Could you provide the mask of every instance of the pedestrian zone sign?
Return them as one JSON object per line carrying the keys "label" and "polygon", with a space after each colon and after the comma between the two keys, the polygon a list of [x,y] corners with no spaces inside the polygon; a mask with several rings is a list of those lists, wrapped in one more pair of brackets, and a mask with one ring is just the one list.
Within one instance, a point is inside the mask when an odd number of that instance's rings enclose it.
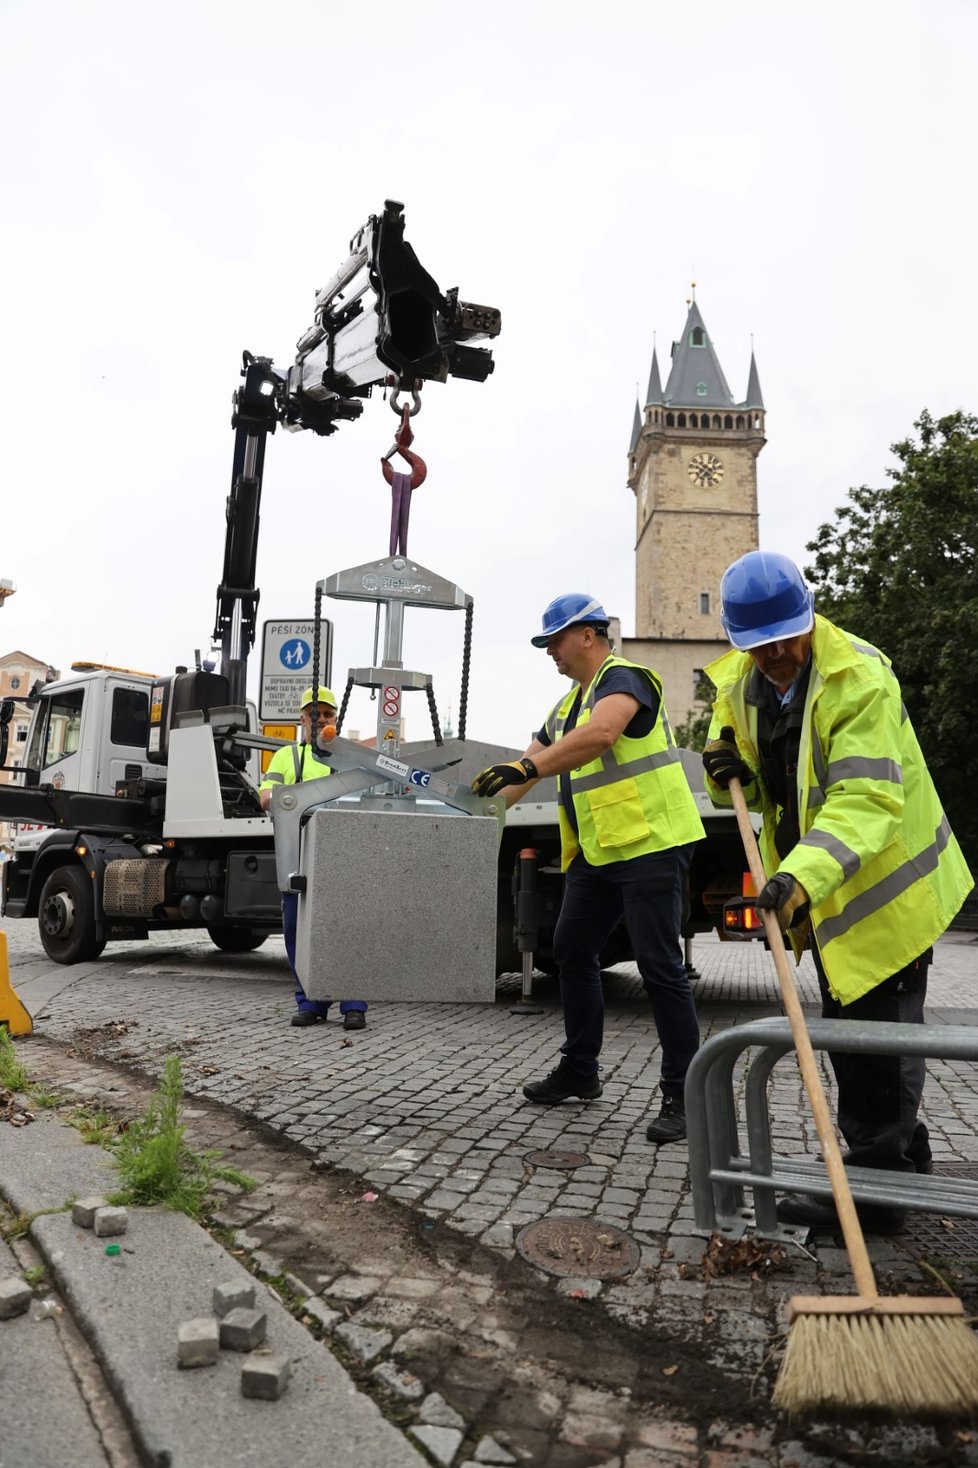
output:
{"label": "pedestrian zone sign", "polygon": [[[295,722],[302,692],[315,683],[312,660],[314,641],[314,623],[311,618],[283,621],[266,621],[263,625],[259,718],[264,722]],[[331,671],[333,626],[330,621],[320,620],[320,659],[318,682],[323,688],[329,685]]]}

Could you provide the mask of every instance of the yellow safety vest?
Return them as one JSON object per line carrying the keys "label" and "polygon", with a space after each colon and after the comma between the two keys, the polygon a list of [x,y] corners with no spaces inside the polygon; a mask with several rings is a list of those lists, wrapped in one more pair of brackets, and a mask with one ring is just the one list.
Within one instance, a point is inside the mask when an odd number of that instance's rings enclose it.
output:
{"label": "yellow safety vest", "polygon": [[[812,664],[804,710],[797,776],[801,838],[780,864],[773,841],[778,810],[759,777],[746,793],[752,807],[762,813],[761,853],[766,873],[785,869],[808,891],[815,940],[833,996],[844,1005],[853,1002],[924,952],[946,929],[974,884],[933,784],[887,656],[817,615],[812,638]],[[733,650],[705,669],[718,690],[709,737],[730,725],[747,765],[759,771],[758,712],[746,697],[755,666],[749,654]],[[730,804],[729,793],[706,779],[714,804]],[[803,945],[790,933],[799,960]]]}
{"label": "yellow safety vest", "polygon": [[290,745],[286,745],[275,751],[258,790],[263,790],[278,784],[289,784],[306,779],[321,778],[331,773],[331,768],[314,760],[311,744],[298,742]]}
{"label": "yellow safety vest", "polygon": [[[616,656],[608,656],[583,694],[575,727],[581,728],[591,720],[599,680],[612,667],[630,667],[646,676],[659,698],[659,710],[652,730],[645,737],[629,738],[623,733],[604,754],[570,772],[570,786],[578,829],[577,835],[565,813],[557,777],[563,871],[580,851],[591,865],[601,866],[701,840],[705,833],[671,733],[659,678],[649,669]],[[576,683],[548,716],[544,728],[553,744],[563,737],[567,719],[580,690]]]}

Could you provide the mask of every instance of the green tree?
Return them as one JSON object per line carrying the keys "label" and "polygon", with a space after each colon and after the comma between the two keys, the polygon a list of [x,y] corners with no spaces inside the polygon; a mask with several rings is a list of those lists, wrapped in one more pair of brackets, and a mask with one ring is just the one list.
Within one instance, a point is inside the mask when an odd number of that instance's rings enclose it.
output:
{"label": "green tree", "polygon": [[716,689],[707,677],[701,675],[696,682],[695,697],[699,707],[688,709],[685,722],[678,723],[674,731],[674,737],[678,746],[701,752],[705,745],[713,710]]}
{"label": "green tree", "polygon": [[952,825],[973,870],[978,871],[978,807],[970,774],[978,727],[978,679],[973,662],[978,644],[978,418],[960,411],[935,419],[925,409],[914,425],[915,435],[891,446],[898,464],[885,472],[891,481],[886,487],[850,489],[848,504],[838,508],[836,522],[823,525],[807,548],[815,557],[805,571],[816,594],[816,608],[841,626],[879,646],[892,660],[912,722]]}

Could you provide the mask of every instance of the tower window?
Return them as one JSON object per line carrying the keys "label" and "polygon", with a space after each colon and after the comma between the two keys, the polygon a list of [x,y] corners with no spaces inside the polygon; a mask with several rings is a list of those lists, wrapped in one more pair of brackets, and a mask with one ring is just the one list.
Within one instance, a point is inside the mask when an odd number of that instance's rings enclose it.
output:
{"label": "tower window", "polygon": [[712,427],[715,429],[720,429],[721,425],[720,416],[715,413],[712,420]]}
{"label": "tower window", "polygon": [[726,414],[724,420],[724,427],[727,429],[733,429],[733,418],[731,414]]}
{"label": "tower window", "polygon": [[708,389],[706,384],[700,381],[696,386],[696,392],[698,397],[706,397]]}
{"label": "tower window", "polygon": [[675,426],[675,416],[671,411],[665,415],[665,424],[667,427],[671,427]]}
{"label": "tower window", "polygon": [[711,610],[710,605],[710,592],[701,592],[699,595],[699,609],[701,614],[709,615]]}
{"label": "tower window", "polygon": [[736,422],[736,429],[743,429],[745,425],[743,415],[737,415]]}
{"label": "tower window", "polygon": [[697,416],[694,412],[689,415],[689,426],[694,428],[698,427],[698,421]]}
{"label": "tower window", "polygon": [[678,413],[677,426],[684,429],[687,425],[686,420],[686,415],[683,413]]}
{"label": "tower window", "polygon": [[689,345],[692,347],[705,347],[705,333],[702,327],[696,327],[691,330],[689,338]]}

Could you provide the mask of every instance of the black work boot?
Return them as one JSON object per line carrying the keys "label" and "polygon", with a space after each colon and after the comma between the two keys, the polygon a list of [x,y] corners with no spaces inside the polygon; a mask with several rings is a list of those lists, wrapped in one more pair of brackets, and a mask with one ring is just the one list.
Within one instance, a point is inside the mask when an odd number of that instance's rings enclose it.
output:
{"label": "black work boot", "polygon": [[292,1017],[290,1022],[293,1027],[306,1027],[315,1025],[326,1021],[327,1016],[311,1010],[299,1010]]}
{"label": "black work boot", "polygon": [[683,1096],[671,1093],[664,1093],[660,1112],[657,1118],[649,1124],[646,1130],[646,1137],[651,1143],[662,1144],[685,1139],[687,1131]]}
{"label": "black work boot", "polygon": [[523,1094],[530,1101],[541,1104],[554,1104],[573,1098],[584,1100],[596,1099],[602,1095],[603,1087],[597,1075],[585,1077],[575,1072],[562,1061],[543,1080],[527,1083],[523,1088]]}
{"label": "black work boot", "polygon": [[[810,1194],[786,1195],[777,1204],[777,1219],[782,1222],[824,1232],[839,1233],[841,1225],[833,1199],[819,1199]],[[906,1211],[895,1206],[867,1204],[856,1202],[856,1211],[862,1229],[867,1234],[890,1235],[901,1232],[905,1225]]]}

